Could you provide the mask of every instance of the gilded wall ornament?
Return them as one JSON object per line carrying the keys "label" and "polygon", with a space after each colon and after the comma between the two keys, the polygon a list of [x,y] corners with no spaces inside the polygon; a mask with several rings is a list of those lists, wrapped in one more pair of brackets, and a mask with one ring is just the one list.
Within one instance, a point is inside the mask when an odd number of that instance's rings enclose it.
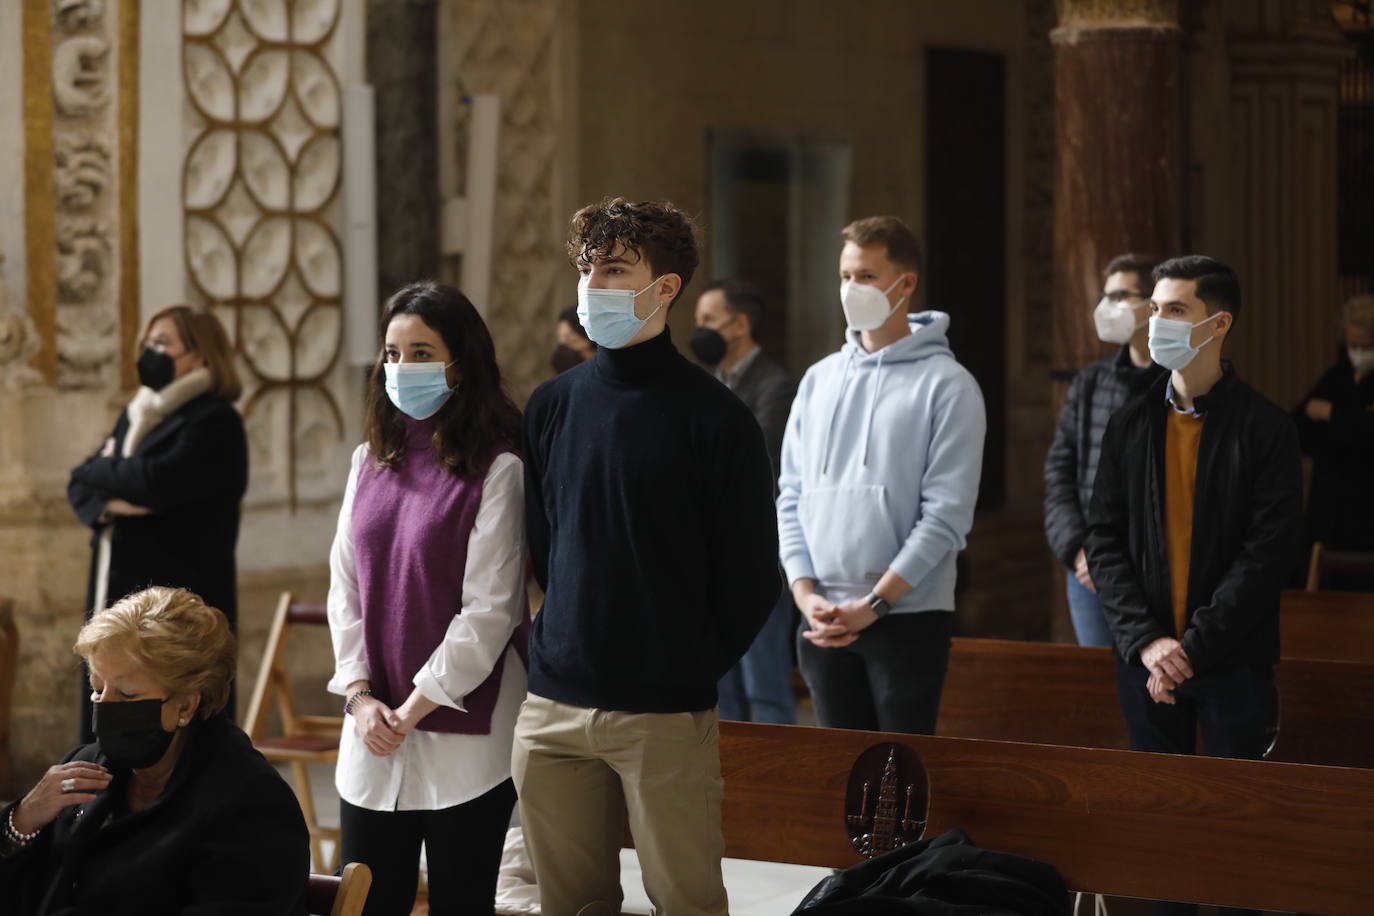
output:
{"label": "gilded wall ornament", "polygon": [[70,31],[74,31],[96,24],[102,20],[105,12],[105,0],[55,0],[54,5],[55,18],[62,27]]}
{"label": "gilded wall ornament", "polygon": [[183,55],[189,128],[182,179],[187,269],[195,297],[215,310],[229,330],[244,367],[246,396],[242,406],[253,450],[255,491],[295,504],[298,480],[322,480],[343,429],[342,415],[331,384],[343,345],[342,297],[343,265],[340,212],[342,92],[331,55],[341,7],[340,0],[189,0],[183,7]]}
{"label": "gilded wall ornament", "polygon": [[81,117],[92,113],[104,107],[109,100],[109,43],[105,38],[95,35],[78,35],[64,40],[55,48],[53,63],[54,96],[59,112],[68,117]]}
{"label": "gilded wall ornament", "polygon": [[42,375],[30,366],[29,361],[41,350],[38,333],[32,321],[27,314],[10,308],[3,267],[4,257],[0,254],[0,387],[10,391],[15,391],[28,386],[42,384]]}
{"label": "gilded wall ornament", "polygon": [[58,202],[64,208],[77,210],[89,208],[104,191],[110,182],[111,159],[108,146],[98,138],[84,134],[58,136],[55,146],[55,183]]}
{"label": "gilded wall ornament", "polygon": [[111,251],[110,230],[107,224],[92,219],[67,220],[59,225],[56,238],[58,253],[58,277],[59,289],[65,299],[83,302],[92,298],[108,274]]}
{"label": "gilded wall ornament", "polygon": [[118,336],[118,326],[114,315],[104,310],[94,310],[85,306],[59,305],[57,318],[58,356],[62,388],[87,388],[104,387],[104,369],[115,359]]}

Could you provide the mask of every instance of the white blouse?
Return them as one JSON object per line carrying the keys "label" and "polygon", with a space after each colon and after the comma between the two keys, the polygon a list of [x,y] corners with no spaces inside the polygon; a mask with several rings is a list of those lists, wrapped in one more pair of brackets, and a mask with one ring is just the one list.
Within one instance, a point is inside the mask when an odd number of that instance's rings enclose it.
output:
{"label": "white blouse", "polygon": [[[506,452],[494,460],[485,477],[481,502],[469,541],[463,580],[461,614],[456,611],[443,640],[412,679],[425,697],[443,706],[464,710],[461,700],[489,676],[503,648],[506,656],[489,735],[468,735],[412,730],[391,757],[374,756],[357,736],[352,718],[347,716],[342,730],[336,776],[336,791],[348,803],[371,810],[436,810],[468,802],[509,778],[514,724],[526,691],[526,671],[517,652],[507,644],[524,611],[525,567],[523,464],[517,456]],[[331,581],[326,606],[337,667],[327,689],[342,696],[351,682],[370,678],[365,655],[351,521],[359,468],[369,458],[365,443],[355,450],[330,557]]]}

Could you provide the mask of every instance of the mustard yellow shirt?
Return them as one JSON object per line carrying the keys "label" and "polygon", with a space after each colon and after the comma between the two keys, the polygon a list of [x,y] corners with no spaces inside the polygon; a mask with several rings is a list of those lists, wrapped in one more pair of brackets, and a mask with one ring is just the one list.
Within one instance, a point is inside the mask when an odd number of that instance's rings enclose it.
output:
{"label": "mustard yellow shirt", "polygon": [[1202,416],[1171,409],[1167,412],[1165,443],[1165,506],[1164,517],[1167,557],[1171,581],[1172,606],[1176,638],[1182,638],[1188,621],[1188,583],[1198,449],[1204,420]]}

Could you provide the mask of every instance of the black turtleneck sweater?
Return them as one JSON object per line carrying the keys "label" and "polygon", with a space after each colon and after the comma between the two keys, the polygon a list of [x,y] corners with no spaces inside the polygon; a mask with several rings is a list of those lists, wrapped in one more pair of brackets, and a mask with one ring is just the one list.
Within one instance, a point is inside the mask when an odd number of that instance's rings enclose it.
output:
{"label": "black turtleneck sweater", "polygon": [[727,388],[679,354],[666,332],[625,350],[600,348],[594,358],[538,387],[523,416],[527,528],[535,574],[547,597],[530,634],[529,690],[548,699],[589,708],[660,713],[704,710],[716,704],[716,683],[747,649],[769,613],[780,589],[772,475],[763,435],[751,413]]}

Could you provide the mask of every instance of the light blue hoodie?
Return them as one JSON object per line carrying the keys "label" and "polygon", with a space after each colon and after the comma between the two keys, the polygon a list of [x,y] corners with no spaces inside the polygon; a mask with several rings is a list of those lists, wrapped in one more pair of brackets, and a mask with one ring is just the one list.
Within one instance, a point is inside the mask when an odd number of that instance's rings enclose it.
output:
{"label": "light blue hoodie", "polygon": [[865,596],[889,567],[914,588],[892,604],[894,613],[954,609],[955,561],[971,526],[980,477],[986,421],[981,391],[971,374],[955,360],[946,340],[949,315],[935,310],[908,315],[912,334],[870,355],[860,346],[858,333],[850,331],[842,349],[813,365],[803,377],[789,417],[782,452],[778,514],[781,557],[789,585],[801,577],[818,580],[818,590],[834,603]]}

